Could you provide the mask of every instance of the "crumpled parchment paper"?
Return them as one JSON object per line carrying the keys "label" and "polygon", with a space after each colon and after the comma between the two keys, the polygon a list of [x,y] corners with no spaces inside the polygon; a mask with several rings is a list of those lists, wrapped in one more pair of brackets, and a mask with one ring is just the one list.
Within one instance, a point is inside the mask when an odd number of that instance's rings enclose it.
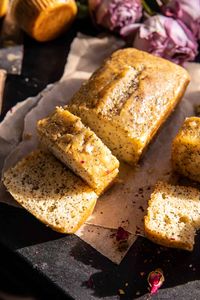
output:
{"label": "crumpled parchment paper", "polygon": [[[184,98],[175,111],[160,130],[137,168],[133,168],[125,164],[121,163],[119,179],[114,186],[103,195],[99,199],[93,214],[79,230],[76,234],[77,235],[115,263],[120,263],[123,258],[130,247],[136,239],[138,234],[143,236],[143,219],[151,192],[155,183],[159,180],[175,180],[171,170],[170,158],[171,152],[171,143],[185,117],[194,114],[194,106],[199,104],[199,92],[200,64],[191,63],[186,66],[191,74],[192,80]],[[103,59],[110,55],[113,51],[123,46],[123,42],[113,37],[99,38],[93,38],[81,35],[77,35],[79,36],[73,41],[64,73],[60,81],[48,87],[41,93],[37,97],[31,98],[17,105],[7,115],[5,119],[0,125],[0,167],[2,171],[14,164],[25,155],[37,147],[36,122],[50,113],[58,105],[64,105],[70,101],[71,97],[84,81],[88,79],[93,71],[102,63]],[[116,230],[121,226],[130,233],[128,240],[125,247],[121,247],[120,243],[116,241]],[[17,205],[5,191],[2,185],[0,187],[0,201],[13,205]]]}

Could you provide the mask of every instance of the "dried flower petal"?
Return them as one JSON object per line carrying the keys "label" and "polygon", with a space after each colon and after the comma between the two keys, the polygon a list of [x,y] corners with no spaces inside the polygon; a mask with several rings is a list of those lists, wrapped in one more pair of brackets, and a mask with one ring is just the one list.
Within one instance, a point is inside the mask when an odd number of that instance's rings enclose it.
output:
{"label": "dried flower petal", "polygon": [[122,241],[127,240],[129,236],[129,232],[125,230],[121,227],[119,227],[116,233],[116,240],[118,241]]}
{"label": "dried flower petal", "polygon": [[150,292],[151,294],[155,294],[162,285],[165,279],[164,280],[164,276],[162,270],[158,269],[156,269],[156,270],[149,273],[147,280],[150,287]]}
{"label": "dried flower petal", "polygon": [[94,288],[94,282],[92,277],[91,277],[87,280],[89,281],[85,281],[87,282],[85,283],[88,289],[89,287],[90,289]]}

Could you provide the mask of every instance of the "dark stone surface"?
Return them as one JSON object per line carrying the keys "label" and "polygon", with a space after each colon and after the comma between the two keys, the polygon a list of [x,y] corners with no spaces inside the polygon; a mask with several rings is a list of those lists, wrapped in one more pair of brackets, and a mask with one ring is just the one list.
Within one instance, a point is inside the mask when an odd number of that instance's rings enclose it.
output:
{"label": "dark stone surface", "polygon": [[[69,294],[73,299],[89,300],[94,299],[147,299],[148,295],[147,275],[150,271],[160,268],[164,271],[165,283],[154,299],[185,299],[189,300],[200,299],[200,262],[199,258],[200,248],[200,241],[198,235],[194,251],[190,253],[173,249],[162,248],[142,238],[138,239],[122,262],[119,266],[112,263],[74,235],[67,236],[54,232],[46,227],[25,211],[20,209],[1,204],[0,209],[0,276],[4,269],[4,281],[0,281],[0,288],[6,286],[6,278],[12,278],[13,287],[15,291],[15,282],[21,292],[28,294],[33,294],[39,299],[68,299]],[[17,102],[22,100],[29,96],[35,95],[49,83],[58,80],[62,73],[70,43],[78,30],[95,35],[96,31],[91,31],[91,24],[84,21],[76,23],[72,30],[65,36],[51,43],[39,44],[26,37],[25,42],[25,53],[22,76],[8,76],[3,109],[4,113]],[[118,297],[118,289],[125,290],[125,295]]]}
{"label": "dark stone surface", "polygon": [[[122,299],[146,299],[147,287],[147,276],[149,272],[157,268],[161,268],[164,273],[166,281],[162,288],[154,299],[200,299],[200,285],[198,281],[200,278],[200,267],[199,256],[200,246],[199,239],[197,240],[194,252],[190,253],[178,250],[162,248],[142,238],[139,238],[120,265],[117,266],[101,255],[88,245],[75,236],[67,236],[57,233],[46,227],[29,214],[23,210],[5,205],[0,205],[0,244],[9,249],[17,256],[12,259],[12,263],[18,261],[17,257],[20,256],[20,260],[17,264],[15,272],[20,268],[25,268],[33,284],[38,286],[38,282],[42,285],[43,289],[47,291],[50,285],[52,290],[57,294],[53,297],[48,299],[65,299],[64,295],[70,295],[75,299],[119,299],[118,292],[119,287],[125,290],[126,294]],[[87,282],[90,277],[92,284],[89,288]]]}

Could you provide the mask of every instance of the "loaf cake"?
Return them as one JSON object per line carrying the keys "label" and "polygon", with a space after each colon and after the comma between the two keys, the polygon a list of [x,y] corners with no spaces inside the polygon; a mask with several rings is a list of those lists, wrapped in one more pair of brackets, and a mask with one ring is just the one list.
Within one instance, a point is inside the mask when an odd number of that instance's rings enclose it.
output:
{"label": "loaf cake", "polygon": [[32,37],[37,40],[42,42],[51,40],[57,37],[61,34],[66,30],[67,30],[76,17],[77,11],[77,6],[75,0],[69,0],[65,1],[61,0],[13,0],[11,8],[12,13],[18,25],[26,32]]}
{"label": "loaf cake", "polygon": [[96,193],[86,184],[81,179],[75,175],[61,163],[51,154],[40,150],[36,150],[23,159],[15,166],[9,169],[4,173],[3,182],[7,189],[18,203],[19,203],[39,220],[58,232],[65,233],[74,233],[84,222],[92,212],[96,203],[97,197]]}
{"label": "loaf cake", "polygon": [[193,180],[200,182],[200,117],[188,117],[184,122],[176,137],[174,139],[172,145],[172,161],[173,169],[179,173]]}
{"label": "loaf cake", "polygon": [[79,117],[77,117],[61,107],[57,107],[53,113],[48,117],[39,121],[37,127],[41,143],[46,147],[59,159],[90,185],[94,189],[97,194],[101,194],[106,188],[112,184],[118,173],[119,162],[112,154],[110,150],[106,147],[93,131],[83,125]]}
{"label": "loaf cake", "polygon": [[151,196],[148,207],[147,214],[144,219],[145,231],[145,236],[154,242],[164,246],[171,247],[180,248],[191,251],[193,250],[195,234],[196,230],[200,228],[200,191],[194,188],[183,186],[174,186],[163,182],[159,182]]}
{"label": "loaf cake", "polygon": [[104,142],[118,158],[132,165],[136,164],[140,158],[148,144],[157,131],[160,126],[170,114],[183,95],[190,80],[188,72],[185,69],[166,60],[132,48],[127,48],[114,52],[90,78],[87,82],[82,85],[79,91],[75,94],[67,108],[73,113],[81,118],[84,124],[88,125]]}

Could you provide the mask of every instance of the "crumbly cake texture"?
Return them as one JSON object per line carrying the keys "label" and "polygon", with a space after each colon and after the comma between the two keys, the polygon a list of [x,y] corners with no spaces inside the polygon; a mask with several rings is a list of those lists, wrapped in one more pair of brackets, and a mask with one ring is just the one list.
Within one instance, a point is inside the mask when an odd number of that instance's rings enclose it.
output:
{"label": "crumbly cake texture", "polygon": [[113,183],[118,173],[119,163],[117,159],[113,156],[111,152],[96,135],[95,133],[88,128],[84,126],[79,117],[77,117],[61,107],[57,107],[53,113],[48,117],[39,121],[37,125],[38,132],[41,143],[45,146],[59,159],[90,185],[94,189],[97,194],[100,194]]}
{"label": "crumbly cake texture", "polygon": [[58,232],[65,233],[74,233],[82,225],[92,212],[96,203],[97,197],[96,193],[86,184],[81,179],[75,175],[61,163],[51,154],[40,150],[36,150],[23,159],[15,166],[7,170],[4,174],[3,182],[7,189],[15,199],[19,203],[39,220]]}
{"label": "crumbly cake texture", "polygon": [[200,191],[192,187],[180,186],[175,186],[162,182],[158,182],[149,202],[147,213],[144,219],[145,231],[146,237],[158,244],[169,247],[180,248],[191,251],[193,250],[195,234],[196,230],[200,228]]}
{"label": "crumbly cake texture", "polygon": [[176,137],[174,139],[172,145],[172,161],[173,169],[179,173],[193,180],[200,182],[200,117],[188,117],[184,122]]}
{"label": "crumbly cake texture", "polygon": [[89,80],[81,86],[80,90],[75,94],[67,108],[73,113],[81,117],[82,121],[92,129],[96,133],[118,158],[132,165],[136,164],[143,153],[146,147],[160,126],[170,114],[183,95],[190,80],[188,72],[181,67],[161,58],[154,56],[142,51],[131,48],[126,48],[115,52],[109,57],[97,71],[93,73]]}

